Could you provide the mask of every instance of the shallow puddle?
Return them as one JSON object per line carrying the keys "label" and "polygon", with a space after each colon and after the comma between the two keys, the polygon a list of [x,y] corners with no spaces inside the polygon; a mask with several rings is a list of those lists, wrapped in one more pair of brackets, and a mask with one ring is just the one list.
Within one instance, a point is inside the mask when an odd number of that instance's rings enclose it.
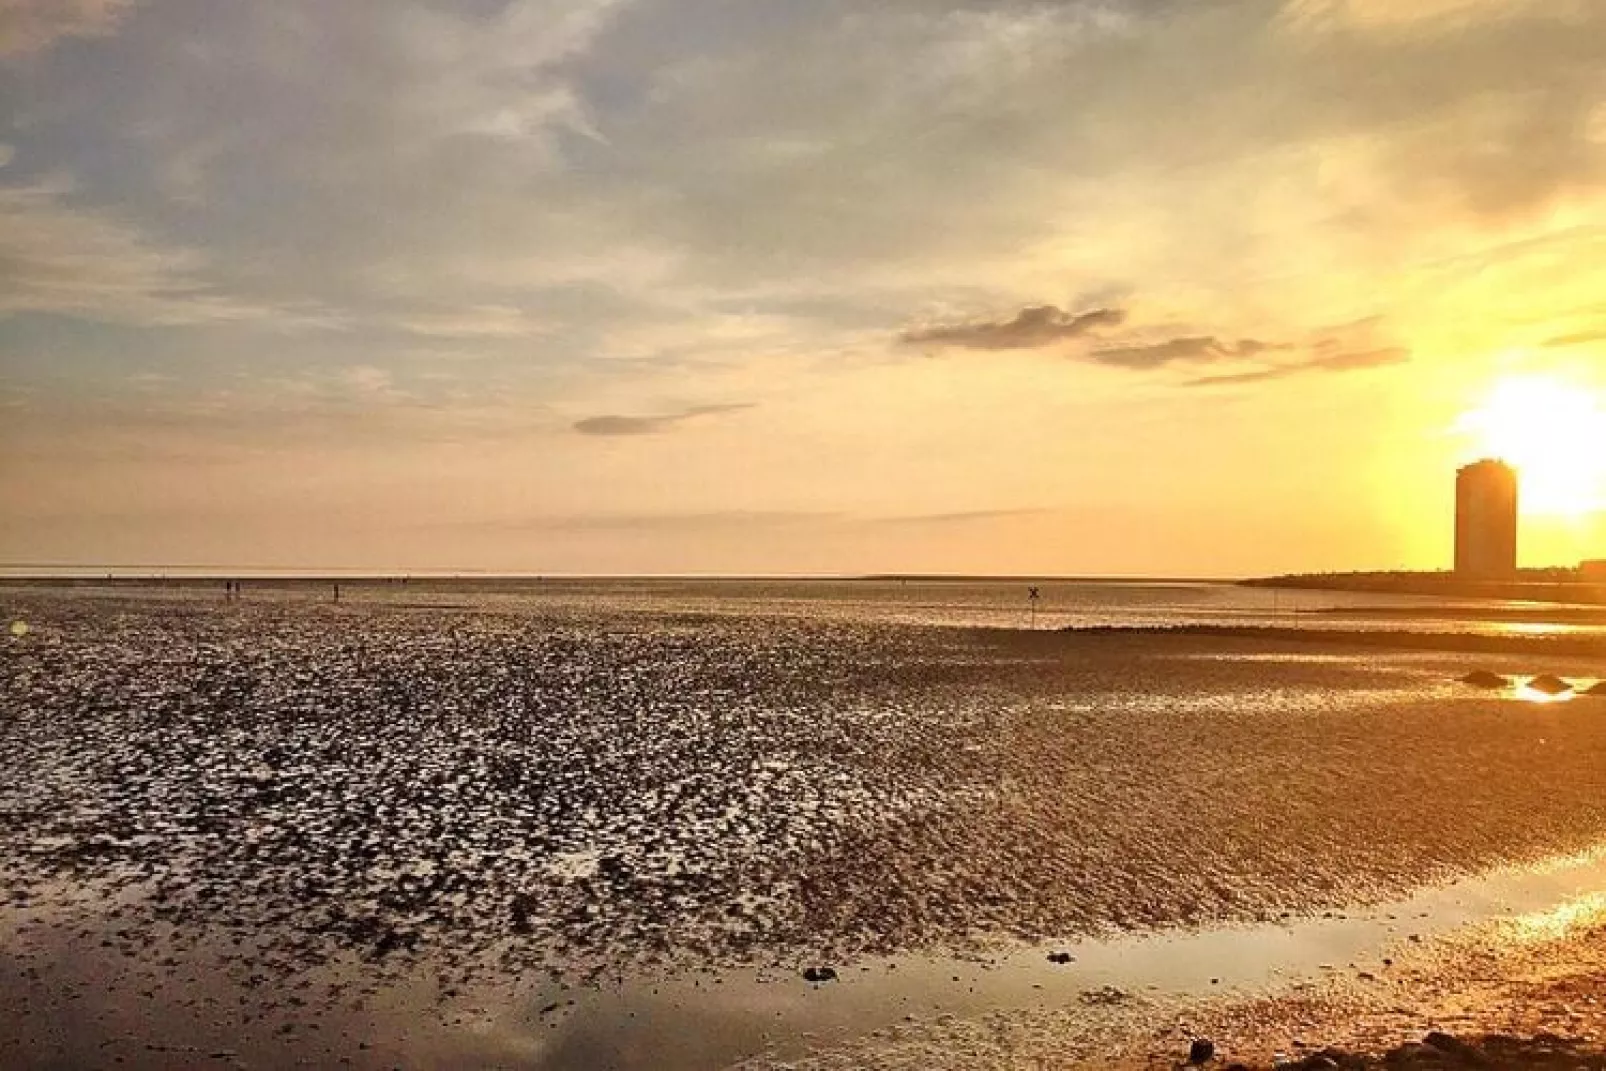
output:
{"label": "shallow puddle", "polygon": [[[1201,996],[1235,990],[1249,992],[1338,972],[1382,972],[1391,944],[1425,939],[1473,924],[1511,918],[1530,926],[1576,917],[1581,907],[1601,906],[1600,890],[1606,887],[1606,851],[1535,867],[1507,870],[1425,891],[1398,903],[1320,918],[1190,932],[1024,946],[984,959],[913,956],[875,959],[837,968],[839,980],[816,985],[805,981],[798,970],[705,973],[673,978],[633,979],[583,994],[543,995],[519,1013],[486,1028],[479,1038],[540,1068],[706,1068],[762,1054],[782,1060],[883,1029],[951,1016],[970,1017],[996,1010],[1086,1006],[1089,1015],[1134,995]],[[1068,963],[1050,962],[1050,952],[1070,954]]]}

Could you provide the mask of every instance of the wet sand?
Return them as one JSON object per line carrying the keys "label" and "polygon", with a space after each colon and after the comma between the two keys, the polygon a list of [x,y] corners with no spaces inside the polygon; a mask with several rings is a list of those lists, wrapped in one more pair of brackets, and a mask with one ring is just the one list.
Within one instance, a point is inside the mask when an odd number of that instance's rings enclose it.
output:
{"label": "wet sand", "polygon": [[[1045,943],[1234,924],[1272,926],[1399,898],[1428,883],[1587,848],[1606,839],[1606,699],[1537,704],[1458,682],[1470,667],[1598,680],[1603,661],[1571,655],[1394,652],[1256,636],[982,631],[820,620],[532,607],[318,605],[294,600],[224,603],[29,590],[0,592],[5,617],[30,624],[0,652],[0,877],[0,995],[24,1066],[328,1063],[709,1066],[771,1050],[830,1049],[867,1024],[848,1015],[830,1038],[798,1038],[750,1031],[754,1001],[810,999],[800,968],[888,969],[878,956],[972,965]],[[630,1036],[597,1028],[635,1014],[662,1024]],[[1079,1023],[1105,1014],[1095,1001],[1074,1000]],[[664,1001],[635,1000],[661,980]],[[591,1014],[615,995],[618,1015]]]}
{"label": "wet sand", "polygon": [[795,1056],[782,1053],[746,1063],[746,1071],[1018,1067],[1160,1069],[1182,1065],[1196,1042],[1208,1039],[1216,1067],[1600,1067],[1606,1026],[1606,879],[1606,857],[1597,854],[1534,867],[1505,868],[1488,875],[1425,890],[1404,901],[1279,924],[1122,939],[1090,950],[1075,945],[1061,985],[1043,985],[1042,999],[980,1002],[961,1015],[925,999],[858,1039]]}

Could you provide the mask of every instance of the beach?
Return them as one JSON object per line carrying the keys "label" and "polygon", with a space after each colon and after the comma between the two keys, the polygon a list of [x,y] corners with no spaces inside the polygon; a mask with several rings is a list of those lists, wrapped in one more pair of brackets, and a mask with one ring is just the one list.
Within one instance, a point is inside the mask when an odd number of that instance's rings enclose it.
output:
{"label": "beach", "polygon": [[[1548,672],[1587,688],[1606,676],[1606,652],[1586,633],[1549,647],[1531,630],[1472,652],[1276,630],[1169,627],[1041,629],[911,621],[911,614],[778,602],[467,589],[445,584],[348,588],[339,604],[310,588],[267,586],[226,602],[210,587],[14,586],[0,589],[6,619],[0,720],[0,961],[6,1035],[26,1066],[280,1066],[300,1060],[361,1066],[890,1066],[943,1066],[942,1051],[980,1052],[988,1064],[1176,1057],[1176,1009],[1249,1059],[1273,1058],[1275,1015],[1238,1015],[1261,1000],[1298,1003],[1278,986],[1334,984],[1301,935],[1376,912],[1376,930],[1350,935],[1357,962],[1401,942],[1393,985],[1431,987],[1437,956],[1508,955],[1489,927],[1575,902],[1593,881],[1500,895],[1444,924],[1390,930],[1389,909],[1423,892],[1586,855],[1606,841],[1606,698],[1540,701],[1515,681]],[[1283,933],[1283,951],[1125,976],[1116,965],[1188,934],[1227,935],[1204,949],[1248,948]],[[1551,944],[1586,966],[1599,943],[1586,912]],[[1327,997],[1333,1041],[1380,1046],[1389,1030],[1346,1036],[1348,988]],[[1482,690],[1459,679],[1475,668],[1513,676],[1512,687]],[[1403,1035],[1433,1018],[1427,1005],[1389,1021]]]}

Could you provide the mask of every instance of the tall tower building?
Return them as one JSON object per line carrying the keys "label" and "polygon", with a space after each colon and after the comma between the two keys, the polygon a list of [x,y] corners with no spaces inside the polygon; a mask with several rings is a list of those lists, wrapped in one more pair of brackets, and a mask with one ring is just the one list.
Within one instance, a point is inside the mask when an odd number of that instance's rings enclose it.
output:
{"label": "tall tower building", "polygon": [[1458,575],[1475,578],[1507,578],[1515,575],[1516,565],[1518,482],[1516,471],[1506,463],[1495,460],[1482,460],[1462,468],[1457,472],[1456,492],[1455,570]]}

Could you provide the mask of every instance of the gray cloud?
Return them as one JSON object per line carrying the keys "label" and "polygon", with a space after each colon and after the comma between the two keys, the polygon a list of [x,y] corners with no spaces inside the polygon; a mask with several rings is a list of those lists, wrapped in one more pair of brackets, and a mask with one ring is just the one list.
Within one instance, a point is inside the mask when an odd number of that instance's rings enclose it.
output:
{"label": "gray cloud", "polygon": [[1060,511],[1046,508],[1011,508],[876,516],[834,511],[741,509],[651,513],[605,513],[509,518],[491,521],[471,520],[431,524],[427,527],[472,528],[494,528],[515,531],[581,531],[656,530],[815,526],[856,527],[961,525],[1053,514]]}
{"label": "gray cloud", "polygon": [[643,416],[601,415],[578,420],[573,426],[575,431],[590,436],[629,436],[654,434],[670,430],[698,418],[734,412],[752,408],[751,403],[737,404],[709,405],[693,407],[673,413]]}
{"label": "gray cloud", "polygon": [[0,0],[0,57],[14,57],[42,51],[60,38],[72,36],[98,36],[110,33],[132,6],[132,0]]}
{"label": "gray cloud", "polygon": [[841,514],[826,512],[779,510],[748,510],[735,509],[668,513],[603,513],[513,518],[488,521],[469,520],[426,525],[430,528],[463,528],[537,532],[596,532],[645,530],[664,531],[767,527],[786,527],[836,523],[844,518]]}
{"label": "gray cloud", "polygon": [[1088,356],[1095,363],[1136,370],[1152,369],[1175,363],[1218,360],[1253,357],[1273,349],[1283,348],[1276,344],[1250,339],[1224,341],[1211,335],[1177,337],[1154,343],[1126,345],[1093,350]]}
{"label": "gray cloud", "polygon": [[75,207],[71,202],[72,185],[59,181],[0,188],[0,317],[23,312],[55,313],[102,321],[146,325],[184,325],[274,318],[284,326],[299,321],[298,315],[225,294],[203,275],[207,258],[191,250],[167,246],[109,214]]}
{"label": "gray cloud", "polygon": [[1126,313],[1121,309],[1103,308],[1072,314],[1052,305],[1025,307],[1011,319],[999,321],[983,321],[933,326],[906,331],[901,336],[902,343],[915,345],[924,344],[983,350],[1003,350],[1041,348],[1081,337],[1100,328],[1117,326],[1125,321]]}
{"label": "gray cloud", "polygon": [[1328,373],[1369,369],[1400,364],[1410,360],[1410,351],[1400,347],[1385,347],[1375,349],[1348,351],[1328,354],[1304,361],[1242,372],[1207,376],[1188,381],[1187,386],[1205,387],[1249,384],[1288,378],[1313,373]]}
{"label": "gray cloud", "polygon": [[1044,508],[1014,508],[903,515],[876,518],[876,523],[890,525],[944,525],[978,523],[1049,514],[1056,511]]}
{"label": "gray cloud", "polygon": [[[1073,4],[959,2],[765,5],[761,16],[721,2],[686,13],[674,5],[526,0],[502,6],[338,5],[306,0],[247,6],[172,0],[130,18],[88,86],[41,84],[33,96],[62,98],[49,115],[78,124],[84,174],[110,176],[109,197],[174,197],[164,184],[176,161],[194,161],[182,186],[230,192],[207,206],[222,264],[238,263],[277,300],[427,300],[467,306],[509,304],[546,290],[562,308],[550,321],[586,318],[561,291],[585,280],[639,301],[642,319],[707,300],[653,302],[674,288],[763,290],[771,301],[806,292],[822,309],[898,290],[922,302],[935,290],[919,274],[977,277],[1075,219],[1108,213],[1132,178],[1357,138],[1377,153],[1384,198],[1354,206],[1354,226],[1381,229],[1422,201],[1438,205],[1447,189],[1481,212],[1523,207],[1598,177],[1599,154],[1587,134],[1606,68],[1606,9],[1583,4],[1567,18],[1547,17],[1532,4],[1494,26],[1457,21],[1451,33],[1369,34],[1283,25],[1284,2]],[[1156,232],[1181,259],[1204,234],[1192,215]],[[1253,249],[1214,250],[1223,287],[1242,276]],[[949,342],[979,348],[1016,346],[1006,320],[994,334]],[[115,5],[34,1],[29,10]],[[1228,225],[1258,202],[1221,206]]]}

